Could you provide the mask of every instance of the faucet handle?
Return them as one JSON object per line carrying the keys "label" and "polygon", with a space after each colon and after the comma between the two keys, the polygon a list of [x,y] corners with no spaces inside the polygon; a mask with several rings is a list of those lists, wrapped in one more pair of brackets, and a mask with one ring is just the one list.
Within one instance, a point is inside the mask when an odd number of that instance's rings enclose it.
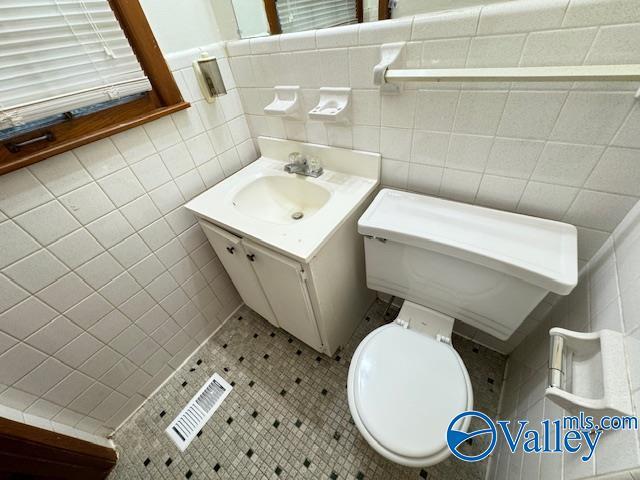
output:
{"label": "faucet handle", "polygon": [[318,171],[322,169],[319,158],[317,156],[313,155],[309,155],[307,161],[308,159],[309,170],[313,172],[314,171]]}
{"label": "faucet handle", "polygon": [[304,157],[300,152],[293,152],[289,154],[289,162],[292,163],[299,164],[304,163],[305,158]]}

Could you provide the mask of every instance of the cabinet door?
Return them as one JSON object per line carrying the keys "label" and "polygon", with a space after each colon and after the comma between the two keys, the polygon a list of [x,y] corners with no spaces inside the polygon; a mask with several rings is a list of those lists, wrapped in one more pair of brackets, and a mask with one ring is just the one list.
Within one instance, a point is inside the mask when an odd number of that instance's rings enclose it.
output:
{"label": "cabinet door", "polygon": [[240,238],[216,226],[201,220],[200,225],[243,300],[250,308],[265,318],[275,326],[279,326],[272,309],[258,280],[255,273],[252,269],[245,250]]}
{"label": "cabinet door", "polygon": [[323,351],[322,344],[306,285],[304,273],[300,264],[277,253],[255,244],[245,239],[243,242],[253,268],[257,275],[281,327],[318,351]]}

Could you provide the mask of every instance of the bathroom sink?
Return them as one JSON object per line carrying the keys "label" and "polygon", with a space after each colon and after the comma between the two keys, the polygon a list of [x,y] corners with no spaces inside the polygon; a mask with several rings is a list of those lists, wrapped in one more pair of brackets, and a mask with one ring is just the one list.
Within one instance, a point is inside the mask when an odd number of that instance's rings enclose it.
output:
{"label": "bathroom sink", "polygon": [[331,195],[330,191],[305,177],[294,175],[287,176],[262,176],[243,187],[235,196],[232,201],[233,205],[242,213],[268,222],[279,224],[288,224],[310,218],[324,206],[325,206]]}
{"label": "bathroom sink", "polygon": [[[355,211],[364,210],[365,202],[371,197],[379,183],[381,155],[372,153],[265,137],[258,137],[261,157],[206,191],[186,204],[186,208],[198,217],[244,239],[248,239],[285,255],[299,262],[308,263],[328,240]],[[318,158],[325,172],[316,178],[285,172],[285,168],[291,152],[301,152]]]}

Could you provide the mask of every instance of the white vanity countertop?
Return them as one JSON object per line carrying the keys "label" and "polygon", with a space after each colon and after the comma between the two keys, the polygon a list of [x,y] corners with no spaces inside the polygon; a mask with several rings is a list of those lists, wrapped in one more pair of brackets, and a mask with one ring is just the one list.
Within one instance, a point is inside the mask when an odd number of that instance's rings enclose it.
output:
{"label": "white vanity countertop", "polygon": [[[257,160],[187,203],[185,207],[196,215],[240,236],[272,248],[303,263],[308,263],[330,237],[357,207],[375,190],[379,183],[380,156],[376,154],[261,137],[259,141],[263,156]],[[258,218],[259,212],[254,217],[244,213],[234,206],[233,199],[239,191],[261,177],[272,176],[293,176],[283,170],[289,153],[295,151],[314,154],[319,157],[325,169],[323,174],[317,178],[299,176],[299,179],[316,184],[329,191],[331,195],[326,204],[313,215],[288,224],[278,224]],[[346,173],[330,168],[342,165],[352,172]],[[368,164],[364,169],[357,166],[360,160]]]}

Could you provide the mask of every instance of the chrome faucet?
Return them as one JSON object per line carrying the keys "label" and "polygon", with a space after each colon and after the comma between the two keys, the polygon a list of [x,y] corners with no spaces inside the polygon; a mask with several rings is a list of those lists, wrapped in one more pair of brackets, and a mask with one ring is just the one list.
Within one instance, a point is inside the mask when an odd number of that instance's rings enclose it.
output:
{"label": "chrome faucet", "polygon": [[289,154],[289,163],[284,166],[284,170],[288,173],[297,174],[316,178],[323,174],[323,169],[320,165],[319,161],[316,157],[312,156],[307,157],[307,156],[298,152],[293,152]]}

